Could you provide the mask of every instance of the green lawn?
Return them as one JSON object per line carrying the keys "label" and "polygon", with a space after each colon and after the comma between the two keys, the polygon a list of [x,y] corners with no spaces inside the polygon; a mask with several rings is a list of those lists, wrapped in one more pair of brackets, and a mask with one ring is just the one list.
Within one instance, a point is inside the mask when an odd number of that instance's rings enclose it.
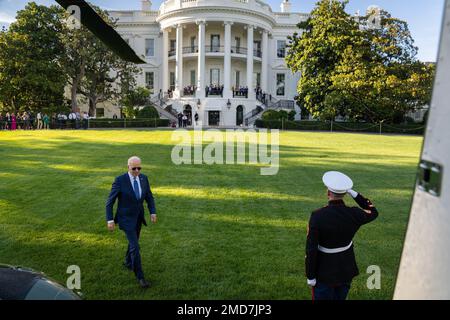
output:
{"label": "green lawn", "polygon": [[[388,299],[392,297],[408,215],[422,139],[418,137],[296,132],[282,132],[280,138],[280,170],[277,176],[261,176],[257,165],[173,165],[170,157],[173,144],[170,131],[69,131],[23,132],[0,132],[0,263],[25,266],[40,270],[64,284],[68,276],[65,271],[69,265],[79,265],[82,273],[82,291],[87,299],[311,299],[304,275],[304,254],[306,227],[311,211],[326,204],[326,193],[320,177],[327,170],[340,170],[349,174],[355,180],[355,189],[373,200],[380,212],[379,219],[361,229],[354,242],[361,275],[355,279],[349,299]],[[139,289],[133,275],[121,267],[127,243],[121,231],[107,232],[104,205],[114,177],[126,172],[126,159],[133,154],[141,156],[145,173],[150,178],[159,214],[159,224],[144,229],[141,238],[143,268],[154,287],[146,291]],[[382,272],[382,290],[367,290],[365,269],[370,265],[380,265]],[[353,205],[353,199],[346,202]]]}

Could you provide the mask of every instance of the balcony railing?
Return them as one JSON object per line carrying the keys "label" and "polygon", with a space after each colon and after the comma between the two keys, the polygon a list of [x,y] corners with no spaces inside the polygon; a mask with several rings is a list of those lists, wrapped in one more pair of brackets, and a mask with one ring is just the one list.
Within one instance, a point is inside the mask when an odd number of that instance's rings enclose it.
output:
{"label": "balcony railing", "polygon": [[246,55],[247,53],[247,48],[242,47],[232,46],[231,49],[231,53],[234,54],[241,54]]}
{"label": "balcony railing", "polygon": [[289,100],[280,100],[278,103],[278,108],[284,109],[288,109],[293,110],[295,109],[295,101]]}
{"label": "balcony railing", "polygon": [[213,45],[206,45],[205,50],[206,53],[222,53],[224,52],[224,48],[223,46]]}
{"label": "balcony railing", "polygon": [[223,90],[224,88],[222,84],[222,86],[210,85],[205,88],[205,95],[206,97],[211,96],[219,96],[223,97]]}
{"label": "balcony railing", "polygon": [[188,86],[183,89],[183,95],[186,96],[195,96],[196,88],[197,90],[196,86],[191,86],[193,85],[189,86]]}
{"label": "balcony railing", "polygon": [[183,47],[183,54],[187,54],[198,53],[198,46],[191,46],[187,47]]}
{"label": "balcony railing", "polygon": [[[224,46],[218,46],[206,45],[205,48],[205,52],[208,53],[224,53]],[[247,55],[248,50],[244,47],[240,47],[232,46],[230,52],[231,50],[231,54],[236,54]],[[182,53],[185,54],[195,54],[199,52],[199,50],[198,46],[190,46],[188,47],[183,47],[182,49]],[[261,58],[262,56],[262,51],[258,49],[254,49],[253,52],[253,56],[256,57]],[[168,54],[169,58],[176,55],[176,49],[172,49],[174,50],[169,50]]]}
{"label": "balcony railing", "polygon": [[[198,47],[196,46],[191,46],[187,47],[183,47],[182,49],[182,53],[185,54],[198,53]],[[176,54],[176,49],[172,49],[174,50],[169,50],[168,55],[169,57],[177,55]]]}
{"label": "balcony railing", "polygon": [[233,98],[237,97],[244,98],[248,98],[248,88],[244,87],[238,88],[234,88],[233,86],[232,90]]}

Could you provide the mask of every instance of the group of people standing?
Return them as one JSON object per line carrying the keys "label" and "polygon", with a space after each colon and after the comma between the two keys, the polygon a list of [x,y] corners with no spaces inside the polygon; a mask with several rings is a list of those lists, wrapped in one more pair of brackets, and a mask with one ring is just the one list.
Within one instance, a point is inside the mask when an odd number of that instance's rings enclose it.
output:
{"label": "group of people standing", "polygon": [[56,128],[61,129],[67,129],[65,128],[73,129],[77,129],[77,130],[82,128],[86,130],[88,127],[89,116],[87,112],[83,112],[83,113],[71,111],[67,116],[66,114],[61,112],[56,115],[55,120]]}
{"label": "group of people standing", "polygon": [[190,85],[186,87],[185,87],[183,91],[183,92],[185,96],[191,96],[195,94],[196,90],[196,86]]}
{"label": "group of people standing", "polygon": [[205,94],[207,98],[210,95],[218,95],[223,96],[224,85],[217,85],[213,84],[211,85],[206,87],[205,90]]}
{"label": "group of people standing", "polygon": [[[192,121],[190,115],[188,118],[188,114],[184,113],[178,113],[178,117],[177,115],[178,121],[178,127],[181,128],[185,128],[192,125]],[[198,113],[195,113],[194,119],[196,124],[198,123],[199,117]]]}
{"label": "group of people standing", "polygon": [[71,129],[88,129],[88,124],[89,116],[87,112],[79,113],[81,112],[71,112],[68,114],[61,112],[50,115],[40,111],[35,114],[29,111],[25,111],[22,113],[7,112],[6,114],[0,113],[0,130],[16,130],[20,129],[25,130]]}
{"label": "group of people standing", "polygon": [[248,87],[240,86],[238,87],[232,87],[233,97],[238,96],[248,97]]}
{"label": "group of people standing", "polygon": [[50,121],[50,117],[46,113],[38,112],[35,116],[33,113],[28,111],[25,111],[22,113],[7,112],[4,116],[1,112],[0,115],[0,130],[14,130],[21,129],[25,130],[44,129],[49,129]]}
{"label": "group of people standing", "polygon": [[258,100],[267,105],[268,103],[272,101],[272,95],[267,93],[263,92],[261,88],[257,88],[256,91],[255,90],[257,100]]}

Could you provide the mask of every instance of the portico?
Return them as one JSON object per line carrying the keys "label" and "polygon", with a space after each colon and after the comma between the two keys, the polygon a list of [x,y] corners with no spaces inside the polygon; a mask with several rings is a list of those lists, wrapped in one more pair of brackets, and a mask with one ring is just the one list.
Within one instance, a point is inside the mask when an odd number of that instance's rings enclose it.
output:
{"label": "portico", "polygon": [[[206,86],[214,86],[223,87],[221,97],[227,99],[233,98],[233,89],[237,91],[242,87],[248,87],[248,99],[255,99],[255,89],[259,88],[267,92],[268,70],[268,40],[270,31],[256,26],[228,21],[213,21],[197,20],[192,23],[177,24],[166,28],[162,30],[163,46],[165,54],[162,63],[162,84],[163,92],[173,91],[173,98],[178,99],[184,96],[184,87],[195,86],[194,97],[202,99],[206,97],[205,90]],[[196,68],[194,74],[192,68],[195,59]],[[189,68],[185,72],[185,65]]]}
{"label": "portico", "polygon": [[[204,125],[232,126],[249,125],[256,119],[255,114],[267,108],[283,108],[288,105],[294,110],[294,99],[299,74],[291,74],[285,62],[287,37],[297,31],[297,22],[307,20],[307,15],[290,12],[288,0],[283,0],[281,12],[274,12],[270,6],[262,0],[164,0],[158,10],[152,11],[150,0],[142,0],[142,11],[115,11],[111,14],[118,19],[118,30],[138,54],[143,56],[148,64],[142,66],[143,72],[137,83],[145,85],[152,93],[152,101],[161,114],[176,121],[178,113],[186,113],[191,117],[197,116]],[[191,108],[188,113],[185,108],[188,104]]]}

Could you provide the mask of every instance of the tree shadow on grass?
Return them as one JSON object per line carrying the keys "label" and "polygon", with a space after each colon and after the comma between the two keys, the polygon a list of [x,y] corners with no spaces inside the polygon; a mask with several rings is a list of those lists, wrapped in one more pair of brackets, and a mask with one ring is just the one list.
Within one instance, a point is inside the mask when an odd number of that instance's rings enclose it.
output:
{"label": "tree shadow on grass", "polygon": [[[122,233],[109,234],[105,229],[104,224],[86,227],[90,232],[73,231],[81,238],[89,238],[93,241],[77,241],[57,231],[53,231],[50,240],[43,237],[31,242],[33,236],[17,239],[17,235],[7,232],[3,235],[9,239],[8,245],[3,246],[3,257],[11,257],[8,263],[25,265],[42,271],[64,283],[68,276],[65,272],[69,265],[80,265],[82,272],[82,289],[88,299],[254,299],[308,299],[309,292],[303,280],[303,254],[306,220],[300,221],[293,227],[275,226],[262,220],[257,223],[248,223],[246,219],[230,221],[226,213],[218,219],[208,219],[209,211],[191,214],[188,210],[178,212],[170,217],[162,217],[159,224],[143,230],[141,241],[144,270],[153,283],[153,288],[145,293],[138,289],[132,274],[122,268],[121,264],[126,248],[126,242]],[[363,257],[365,261],[373,261],[372,257],[383,260],[393,254],[392,250],[384,250],[380,249],[375,252],[372,250]],[[381,264],[386,275],[393,275],[395,272]],[[390,292],[385,292],[385,299],[389,297]]]}
{"label": "tree shadow on grass", "polygon": [[[69,264],[79,264],[83,273],[84,290],[88,298],[205,299],[245,298],[250,299],[308,299],[309,292],[304,283],[303,256],[306,225],[310,212],[326,203],[321,175],[331,168],[351,173],[363,191],[375,188],[382,220],[398,207],[395,221],[383,238],[396,246],[385,246],[375,251],[376,258],[387,263],[388,267],[383,272],[394,279],[406,222],[409,199],[405,194],[383,195],[384,187],[394,192],[408,189],[414,183],[415,169],[408,159],[398,158],[400,164],[371,163],[376,155],[364,156],[358,164],[341,161],[339,153],[316,148],[300,148],[300,154],[312,160],[306,164],[284,161],[284,149],[294,153],[287,159],[299,157],[295,148],[281,147],[281,167],[278,175],[267,177],[259,175],[260,167],[253,165],[173,165],[170,158],[172,146],[163,144],[90,142],[64,139],[63,147],[56,141],[53,149],[31,149],[22,145],[0,142],[1,153],[13,156],[0,158],[0,210],[10,206],[7,218],[13,223],[3,224],[0,238],[2,262],[26,265],[43,271],[63,282],[66,278],[65,270]],[[154,285],[154,290],[144,293],[138,290],[132,275],[120,268],[126,244],[122,233],[108,234],[105,228],[104,204],[113,179],[126,170],[126,159],[133,153],[141,156],[153,187],[160,216],[159,224],[144,230],[142,242],[144,267]],[[368,227],[362,234],[368,238],[382,239],[379,228]],[[20,172],[19,177],[3,179],[1,173]],[[325,154],[336,161],[319,162],[314,159],[322,159]],[[368,250],[361,260],[370,262],[372,253]],[[358,157],[361,154],[345,152],[345,158]],[[390,289],[383,289],[382,297],[390,298]]]}
{"label": "tree shadow on grass", "polygon": [[[296,238],[283,232],[280,237],[271,227],[258,227],[214,221],[196,221],[180,214],[178,223],[174,225],[165,223],[143,231],[141,243],[144,269],[155,286],[142,297],[132,275],[122,270],[120,265],[124,255],[126,242],[121,234],[111,235],[116,241],[109,247],[95,245],[85,246],[63,240],[45,243],[21,242],[13,243],[8,251],[20,252],[12,259],[44,271],[61,281],[66,279],[65,269],[68,265],[76,264],[81,267],[83,279],[82,284],[88,298],[145,298],[150,299],[187,298],[242,298],[251,297],[272,298],[283,297],[298,298],[299,289],[295,284],[274,290],[278,286],[276,274],[298,274],[299,258],[296,254],[298,243]],[[284,262],[289,262],[284,266],[280,265]]]}

